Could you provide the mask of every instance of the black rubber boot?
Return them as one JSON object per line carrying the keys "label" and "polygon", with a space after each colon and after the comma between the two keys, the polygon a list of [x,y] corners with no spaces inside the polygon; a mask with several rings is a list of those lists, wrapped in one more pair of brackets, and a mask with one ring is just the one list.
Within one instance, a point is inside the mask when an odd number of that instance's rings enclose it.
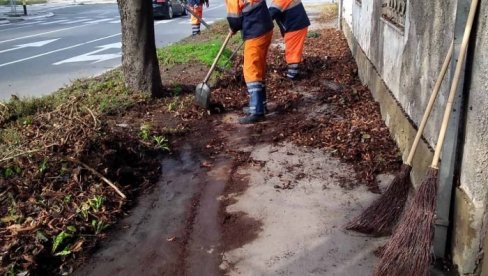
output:
{"label": "black rubber boot", "polygon": [[239,119],[239,124],[249,124],[259,122],[265,120],[265,114],[264,106],[266,96],[265,95],[265,91],[263,88],[264,86],[262,82],[250,82],[252,83],[247,83],[247,85],[249,96],[249,115],[246,116]]}
{"label": "black rubber boot", "polygon": [[247,115],[249,116],[242,117],[239,119],[239,123],[242,124],[251,124],[263,121],[265,120],[265,115]]}
{"label": "black rubber boot", "polygon": [[298,68],[298,63],[293,63],[295,64],[288,64],[287,69],[286,77],[291,80],[297,80],[298,78],[299,69]]}
{"label": "black rubber boot", "polygon": [[[250,109],[247,105],[247,107],[243,107],[242,109],[243,113],[248,114],[250,114]],[[267,114],[269,113],[269,109],[268,111],[266,104],[264,108],[264,113]]]}

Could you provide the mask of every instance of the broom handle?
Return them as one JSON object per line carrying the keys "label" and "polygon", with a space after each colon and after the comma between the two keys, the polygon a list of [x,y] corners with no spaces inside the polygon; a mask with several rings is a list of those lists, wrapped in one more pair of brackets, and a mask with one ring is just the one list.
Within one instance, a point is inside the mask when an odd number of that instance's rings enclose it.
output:
{"label": "broom handle", "polygon": [[467,51],[467,48],[476,12],[477,7],[479,0],[472,0],[470,9],[466,25],[458,58],[456,66],[452,84],[449,95],[445,110],[443,119],[438,139],[435,150],[434,157],[432,162],[431,167],[435,169],[438,169],[439,160],[448,125],[454,99],[459,81],[461,75],[462,67],[464,63]]}
{"label": "broom handle", "polygon": [[432,110],[433,106],[435,102],[442,83],[450,63],[453,51],[453,44],[451,43],[450,47],[446,56],[440,72],[430,98],[427,106],[422,118],[421,123],[419,127],[413,143],[406,161],[406,165],[411,166],[417,147],[421,138],[427,122]]}
{"label": "broom handle", "polygon": [[204,83],[206,84],[215,68],[217,63],[225,48],[233,34],[230,30],[229,32],[223,43],[221,47],[208,72],[203,82]]}

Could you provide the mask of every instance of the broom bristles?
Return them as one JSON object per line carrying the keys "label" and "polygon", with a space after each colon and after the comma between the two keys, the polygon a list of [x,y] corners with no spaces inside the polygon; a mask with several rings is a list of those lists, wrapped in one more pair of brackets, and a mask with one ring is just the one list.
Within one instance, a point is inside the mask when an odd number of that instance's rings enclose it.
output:
{"label": "broom bristles", "polygon": [[345,227],[346,229],[355,231],[376,236],[383,236],[390,235],[392,231],[399,219],[403,211],[405,203],[408,197],[409,190],[412,185],[410,179],[411,166],[403,164],[399,172],[392,181],[385,192],[357,217],[348,223]]}
{"label": "broom bristles", "polygon": [[432,240],[434,231],[433,224],[435,212],[435,207],[437,191],[437,178],[438,170],[430,168],[425,178],[418,189],[411,204],[409,206],[401,220],[392,237],[387,243],[380,260],[375,270],[375,276],[389,276],[393,275],[412,276],[426,276],[432,259],[431,252]]}

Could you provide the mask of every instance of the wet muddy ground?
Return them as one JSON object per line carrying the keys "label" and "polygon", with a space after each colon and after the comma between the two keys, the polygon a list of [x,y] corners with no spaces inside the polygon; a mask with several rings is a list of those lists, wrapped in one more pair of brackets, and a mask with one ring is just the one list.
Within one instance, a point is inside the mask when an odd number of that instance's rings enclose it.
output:
{"label": "wet muddy ground", "polygon": [[[81,177],[92,181],[80,186],[77,178],[71,182],[73,187],[62,187],[84,199],[100,193],[101,187],[109,205],[94,214],[96,218],[105,218],[111,222],[121,219],[106,233],[93,235],[88,220],[75,221],[86,230],[81,236],[73,236],[69,248],[75,248],[78,238],[85,243],[68,257],[50,257],[47,267],[41,267],[40,272],[70,272],[75,269],[74,275],[367,275],[375,261],[374,251],[385,241],[345,232],[341,226],[378,196],[392,171],[397,170],[401,162],[398,150],[380,116],[379,107],[357,76],[357,69],[342,33],[332,29],[316,29],[330,24],[314,25],[306,44],[301,78],[294,83],[283,78],[286,66],[283,59],[282,40],[277,33],[268,58],[267,92],[270,112],[265,122],[249,126],[238,125],[237,120],[248,101],[242,76],[242,56],[236,59],[235,66],[222,74],[212,89],[212,100],[216,108],[206,111],[193,106],[193,88],[206,75],[206,66],[185,64],[163,69],[163,81],[179,88],[179,94],[167,99],[147,101],[143,99],[123,113],[105,115],[99,120],[104,122],[102,129],[94,129],[92,135],[102,132],[108,140],[87,145],[78,140],[80,158],[116,182],[130,198],[128,202],[121,201],[109,188],[90,184],[97,179],[84,173]],[[169,139],[170,152],[154,152],[140,138],[142,126],[151,125],[150,135],[163,135]],[[62,220],[63,214],[54,213],[60,223],[58,227],[50,229],[48,223],[38,225],[55,235],[72,221]],[[50,241],[35,243],[45,252],[49,250]],[[9,249],[21,248],[30,254],[28,243],[22,245],[14,244]],[[74,205],[65,216],[71,218],[78,214]],[[83,120],[97,122],[88,113]],[[52,199],[60,202],[64,194]],[[17,259],[26,258],[21,254],[16,254]],[[33,268],[34,261],[25,266]]]}
{"label": "wet muddy ground", "polygon": [[239,71],[240,63],[213,88],[212,100],[222,107],[217,113],[205,113],[193,108],[180,111],[176,125],[182,123],[190,130],[184,136],[174,137],[172,154],[161,161],[162,175],[153,191],[139,199],[139,203],[121,223],[120,227],[85,266],[78,270],[76,275],[339,275],[368,275],[376,260],[373,252],[386,241],[381,238],[372,238],[344,231],[342,226],[371,202],[388,182],[390,172],[400,165],[398,152],[381,119],[378,108],[369,91],[359,82],[356,69],[344,38],[336,30],[320,30],[318,39],[331,43],[309,42],[306,49],[303,80],[293,83],[283,79],[284,64],[279,46],[271,50],[268,86],[270,113],[266,122],[250,126],[241,126],[236,123],[247,100]]}

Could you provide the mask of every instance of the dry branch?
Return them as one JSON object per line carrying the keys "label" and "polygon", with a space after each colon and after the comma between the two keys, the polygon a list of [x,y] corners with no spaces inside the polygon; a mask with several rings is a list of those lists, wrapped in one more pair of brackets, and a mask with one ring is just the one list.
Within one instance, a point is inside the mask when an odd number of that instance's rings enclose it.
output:
{"label": "dry branch", "polygon": [[80,161],[70,157],[67,158],[67,160],[82,166],[83,167],[91,172],[97,176],[107,184],[114,189],[116,193],[120,195],[123,199],[127,199],[126,198],[125,194],[120,191],[115,185],[115,184],[105,177],[100,173],[86,164]]}

